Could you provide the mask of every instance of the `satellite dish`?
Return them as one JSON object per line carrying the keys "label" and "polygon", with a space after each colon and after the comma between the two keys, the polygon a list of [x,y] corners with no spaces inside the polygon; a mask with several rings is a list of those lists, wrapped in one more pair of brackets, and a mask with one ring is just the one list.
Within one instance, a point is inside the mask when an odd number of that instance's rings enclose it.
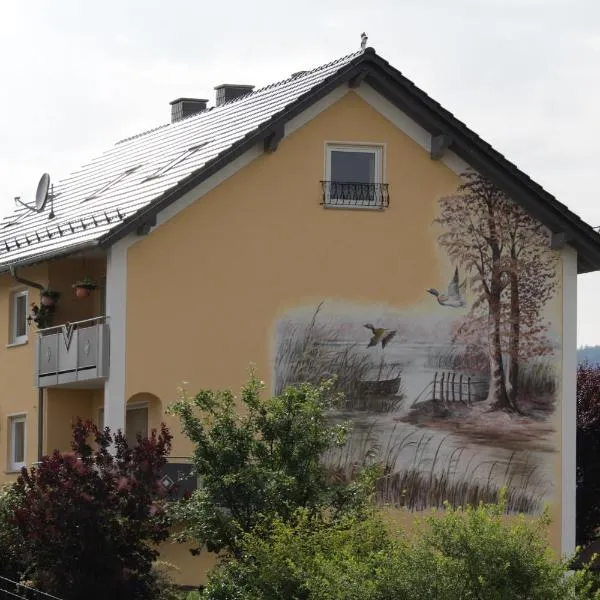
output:
{"label": "satellite dish", "polygon": [[51,190],[49,193],[50,187],[50,174],[44,173],[41,177],[38,183],[36,194],[35,204],[33,205],[21,201],[20,197],[15,197],[15,202],[34,212],[41,213],[43,210],[48,199],[50,199],[52,203],[51,210],[49,216],[50,219],[54,218],[53,203],[55,196]]}
{"label": "satellite dish", "polygon": [[35,210],[40,212],[44,209],[46,202],[48,198],[48,193],[50,185],[50,177],[48,173],[44,173],[41,177],[38,184],[36,193],[35,206]]}

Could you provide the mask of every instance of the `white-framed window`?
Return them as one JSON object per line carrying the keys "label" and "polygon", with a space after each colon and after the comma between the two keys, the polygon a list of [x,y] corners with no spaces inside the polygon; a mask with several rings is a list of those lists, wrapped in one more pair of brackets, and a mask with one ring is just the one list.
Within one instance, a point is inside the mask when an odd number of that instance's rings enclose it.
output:
{"label": "white-framed window", "polygon": [[383,147],[372,145],[327,144],[327,180],[337,182],[360,183],[382,183]]}
{"label": "white-framed window", "polygon": [[326,167],[325,180],[323,184],[323,203],[327,206],[335,206],[361,208],[382,208],[388,205],[387,185],[383,182],[384,160],[384,150],[382,145],[327,143],[326,148]]}
{"label": "white-framed window", "polygon": [[18,344],[26,342],[28,338],[27,333],[27,320],[28,294],[27,290],[22,290],[11,293],[10,324],[10,343],[14,344]]}
{"label": "white-framed window", "polygon": [[26,414],[9,416],[8,421],[8,463],[9,471],[19,471],[26,463],[26,440],[27,436],[26,429]]}
{"label": "white-framed window", "polygon": [[[147,402],[141,402],[128,405],[126,410],[125,437],[130,447],[137,445],[137,435],[139,434],[143,438],[148,437],[149,429],[148,423],[149,419],[148,406]],[[101,430],[104,426],[104,410],[101,406],[99,413],[98,425]]]}

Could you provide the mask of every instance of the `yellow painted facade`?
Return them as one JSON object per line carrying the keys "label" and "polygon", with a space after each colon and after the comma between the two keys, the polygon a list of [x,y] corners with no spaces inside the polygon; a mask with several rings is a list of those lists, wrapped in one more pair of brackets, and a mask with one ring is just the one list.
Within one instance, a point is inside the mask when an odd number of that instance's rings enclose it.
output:
{"label": "yellow painted facade", "polygon": [[[0,334],[2,357],[0,361],[0,376],[2,383],[2,399],[0,406],[0,480],[9,481],[16,477],[9,465],[9,419],[11,415],[20,414],[26,415],[26,440],[25,457],[28,462],[37,458],[38,392],[34,385],[35,335],[34,330],[29,330],[26,343],[13,345],[11,332],[12,304],[13,293],[24,290],[28,291],[28,302],[38,298],[38,291],[14,280],[7,272],[0,276],[0,310],[4,317],[0,322]],[[37,265],[19,270],[20,277],[47,285],[48,265]]]}
{"label": "yellow painted facade", "polygon": [[[172,456],[187,457],[192,452],[177,423],[163,413],[183,383],[192,393],[201,388],[239,388],[247,378],[249,364],[253,362],[270,390],[273,386],[276,323],[296,308],[315,306],[325,299],[359,308],[381,306],[383,311],[406,309],[421,314],[438,306],[424,291],[436,282],[446,282],[451,264],[435,244],[439,198],[454,194],[461,179],[441,161],[431,161],[430,154],[350,89],[343,97],[284,139],[274,153],[265,153],[146,236],[138,239],[127,251],[126,373],[125,398],[131,402],[148,402],[150,429],[165,419],[175,436]],[[384,180],[389,184],[390,206],[384,210],[326,209],[321,205],[321,180],[325,179],[326,143],[381,144],[384,158]],[[37,391],[33,384],[34,347],[32,330],[28,344],[3,349],[0,372],[4,384],[0,406],[0,453],[7,456],[7,416],[16,412],[28,413],[27,459],[37,456]],[[104,314],[102,296],[99,292],[84,301],[73,298],[70,283],[87,274],[102,281],[107,267],[102,257],[63,259],[24,269],[19,274],[64,292],[54,323],[79,320]],[[46,394],[45,452],[68,447],[71,423],[77,417],[97,419],[105,394],[101,389],[47,389]],[[163,560],[177,565],[176,580],[187,585],[201,582],[210,557],[193,558],[180,547],[164,546]],[[556,446],[552,541],[556,549],[560,543],[560,433],[552,438]],[[0,337],[8,341],[9,293],[20,286],[6,272],[0,280]],[[557,290],[548,309],[555,315],[554,328],[560,330],[561,289]],[[560,432],[560,410],[552,417],[555,430]]]}

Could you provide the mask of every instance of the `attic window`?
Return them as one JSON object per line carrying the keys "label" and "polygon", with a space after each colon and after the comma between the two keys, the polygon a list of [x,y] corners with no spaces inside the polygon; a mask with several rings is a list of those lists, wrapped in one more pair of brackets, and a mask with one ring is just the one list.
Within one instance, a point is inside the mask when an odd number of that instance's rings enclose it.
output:
{"label": "attic window", "polygon": [[83,202],[95,199],[119,183],[140,168],[141,165],[128,169],[100,188],[96,191],[90,196],[84,199]]}
{"label": "attic window", "polygon": [[206,146],[209,142],[205,142],[187,149],[181,153],[176,157],[162,166],[156,171],[144,180],[147,181],[160,177],[180,163],[188,158],[202,148]]}
{"label": "attic window", "polygon": [[383,209],[389,205],[388,185],[383,182],[383,145],[349,144],[328,144],[326,148],[326,178],[322,183],[323,194],[322,204],[327,207],[364,208]]}

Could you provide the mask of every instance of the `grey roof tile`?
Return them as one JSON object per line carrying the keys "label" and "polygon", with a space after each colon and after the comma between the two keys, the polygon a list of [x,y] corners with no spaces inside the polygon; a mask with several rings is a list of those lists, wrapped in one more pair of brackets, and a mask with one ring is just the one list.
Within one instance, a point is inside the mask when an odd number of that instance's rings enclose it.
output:
{"label": "grey roof tile", "polygon": [[[50,201],[42,213],[35,213],[19,205],[0,222],[0,270],[7,269],[9,265],[31,261],[77,249],[86,244],[94,244],[106,233],[194,172],[198,170],[305,94],[333,75],[363,52],[356,52],[297,76],[267,86],[224,104],[187,117],[174,123],[165,124],[117,142],[115,146],[53,185],[55,219],[49,220]],[[175,163],[156,178],[151,176],[171,163]],[[202,146],[179,160],[186,151],[198,145]]]}

